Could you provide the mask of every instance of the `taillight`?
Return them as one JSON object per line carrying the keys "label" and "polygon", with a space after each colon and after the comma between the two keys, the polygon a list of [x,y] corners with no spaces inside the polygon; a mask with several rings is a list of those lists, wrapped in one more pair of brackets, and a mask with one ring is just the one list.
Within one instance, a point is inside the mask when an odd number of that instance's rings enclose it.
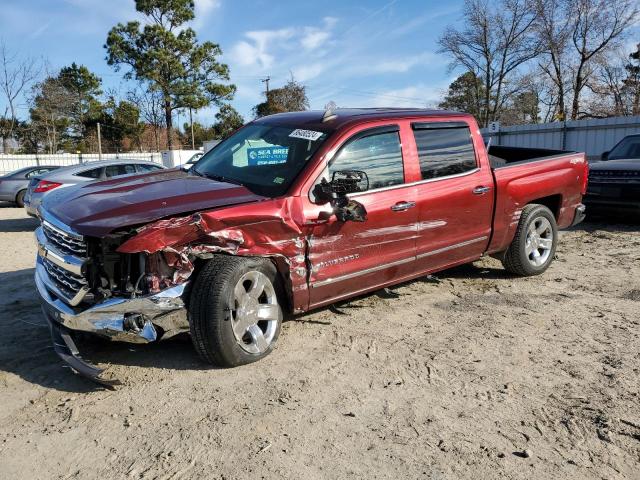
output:
{"label": "taillight", "polygon": [[585,158],[584,165],[584,173],[582,189],[582,195],[586,195],[588,186],[589,168],[589,164],[587,160]]}
{"label": "taillight", "polygon": [[58,187],[62,185],[61,183],[54,182],[43,180],[41,180],[37,185],[35,189],[34,188],[34,193],[43,193],[49,191]]}

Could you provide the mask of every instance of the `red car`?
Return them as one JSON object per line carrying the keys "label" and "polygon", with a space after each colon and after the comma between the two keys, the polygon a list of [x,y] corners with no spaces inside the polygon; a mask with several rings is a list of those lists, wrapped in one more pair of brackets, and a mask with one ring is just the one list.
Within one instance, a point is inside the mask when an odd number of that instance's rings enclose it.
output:
{"label": "red car", "polygon": [[50,195],[40,209],[42,225],[36,232],[39,248],[35,277],[44,312],[52,327],[56,352],[80,373],[103,382],[100,370],[81,359],[70,334],[75,331],[91,332],[130,342],[149,342],[189,331],[196,351],[206,362],[229,367],[256,361],[274,350],[284,314],[295,314],[491,255],[499,257],[509,273],[526,276],[543,273],[554,259],[558,230],[580,222],[584,216],[583,200],[589,168],[583,153],[493,146],[488,153],[476,123],[470,115],[440,111],[393,109],[347,109],[324,112],[311,111],[281,114],[254,120],[204,155],[188,172],[176,169],[78,186]]}

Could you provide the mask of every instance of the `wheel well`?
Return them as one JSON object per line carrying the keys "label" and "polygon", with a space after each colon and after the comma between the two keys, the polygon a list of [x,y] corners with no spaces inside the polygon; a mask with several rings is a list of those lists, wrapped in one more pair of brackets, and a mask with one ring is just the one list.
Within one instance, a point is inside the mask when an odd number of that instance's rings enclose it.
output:
{"label": "wheel well", "polygon": [[25,192],[25,194],[27,190],[28,189],[25,188],[21,189],[16,192],[15,199],[17,202],[18,196],[19,196],[21,192]]}
{"label": "wheel well", "polygon": [[562,196],[559,194],[556,195],[553,195],[533,200],[528,203],[531,204],[540,204],[546,206],[553,214],[557,221],[560,213],[560,209],[562,202]]}

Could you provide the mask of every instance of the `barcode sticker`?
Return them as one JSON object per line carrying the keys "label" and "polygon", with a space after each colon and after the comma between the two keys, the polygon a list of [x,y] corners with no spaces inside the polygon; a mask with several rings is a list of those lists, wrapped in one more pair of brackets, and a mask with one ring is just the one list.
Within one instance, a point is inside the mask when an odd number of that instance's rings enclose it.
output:
{"label": "barcode sticker", "polygon": [[289,136],[289,137],[302,139],[314,141],[318,140],[323,134],[322,132],[300,129],[295,129]]}

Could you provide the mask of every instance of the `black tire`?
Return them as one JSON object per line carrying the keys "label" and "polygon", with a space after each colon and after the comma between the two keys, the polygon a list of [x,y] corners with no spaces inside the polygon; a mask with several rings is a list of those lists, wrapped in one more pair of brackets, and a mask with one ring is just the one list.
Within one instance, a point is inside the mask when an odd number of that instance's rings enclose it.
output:
{"label": "black tire", "polygon": [[[524,207],[519,222],[515,236],[512,242],[502,258],[502,262],[505,269],[511,273],[521,276],[531,276],[538,275],[545,272],[554,259],[557,243],[557,227],[554,215],[546,206],[538,204],[531,204]],[[546,260],[540,265],[535,265],[533,259],[526,253],[527,245],[527,235],[531,225],[542,220],[546,219],[549,223],[551,230],[552,245]]]}
{"label": "black tire", "polygon": [[[206,263],[198,274],[191,292],[188,313],[192,342],[198,354],[205,362],[222,367],[234,367],[258,361],[268,355],[274,348],[280,332],[282,321],[282,305],[283,293],[278,273],[273,263],[266,259],[258,258],[218,255]],[[234,317],[237,313],[234,289],[242,277],[251,272],[258,272],[265,275],[271,283],[277,299],[278,318],[272,325],[273,336],[266,350],[259,353],[250,353],[240,346],[233,329]]]}
{"label": "black tire", "polygon": [[16,203],[18,207],[23,208],[24,206],[24,197],[26,193],[26,189],[22,189],[24,190],[21,190],[17,193],[15,203]]}

